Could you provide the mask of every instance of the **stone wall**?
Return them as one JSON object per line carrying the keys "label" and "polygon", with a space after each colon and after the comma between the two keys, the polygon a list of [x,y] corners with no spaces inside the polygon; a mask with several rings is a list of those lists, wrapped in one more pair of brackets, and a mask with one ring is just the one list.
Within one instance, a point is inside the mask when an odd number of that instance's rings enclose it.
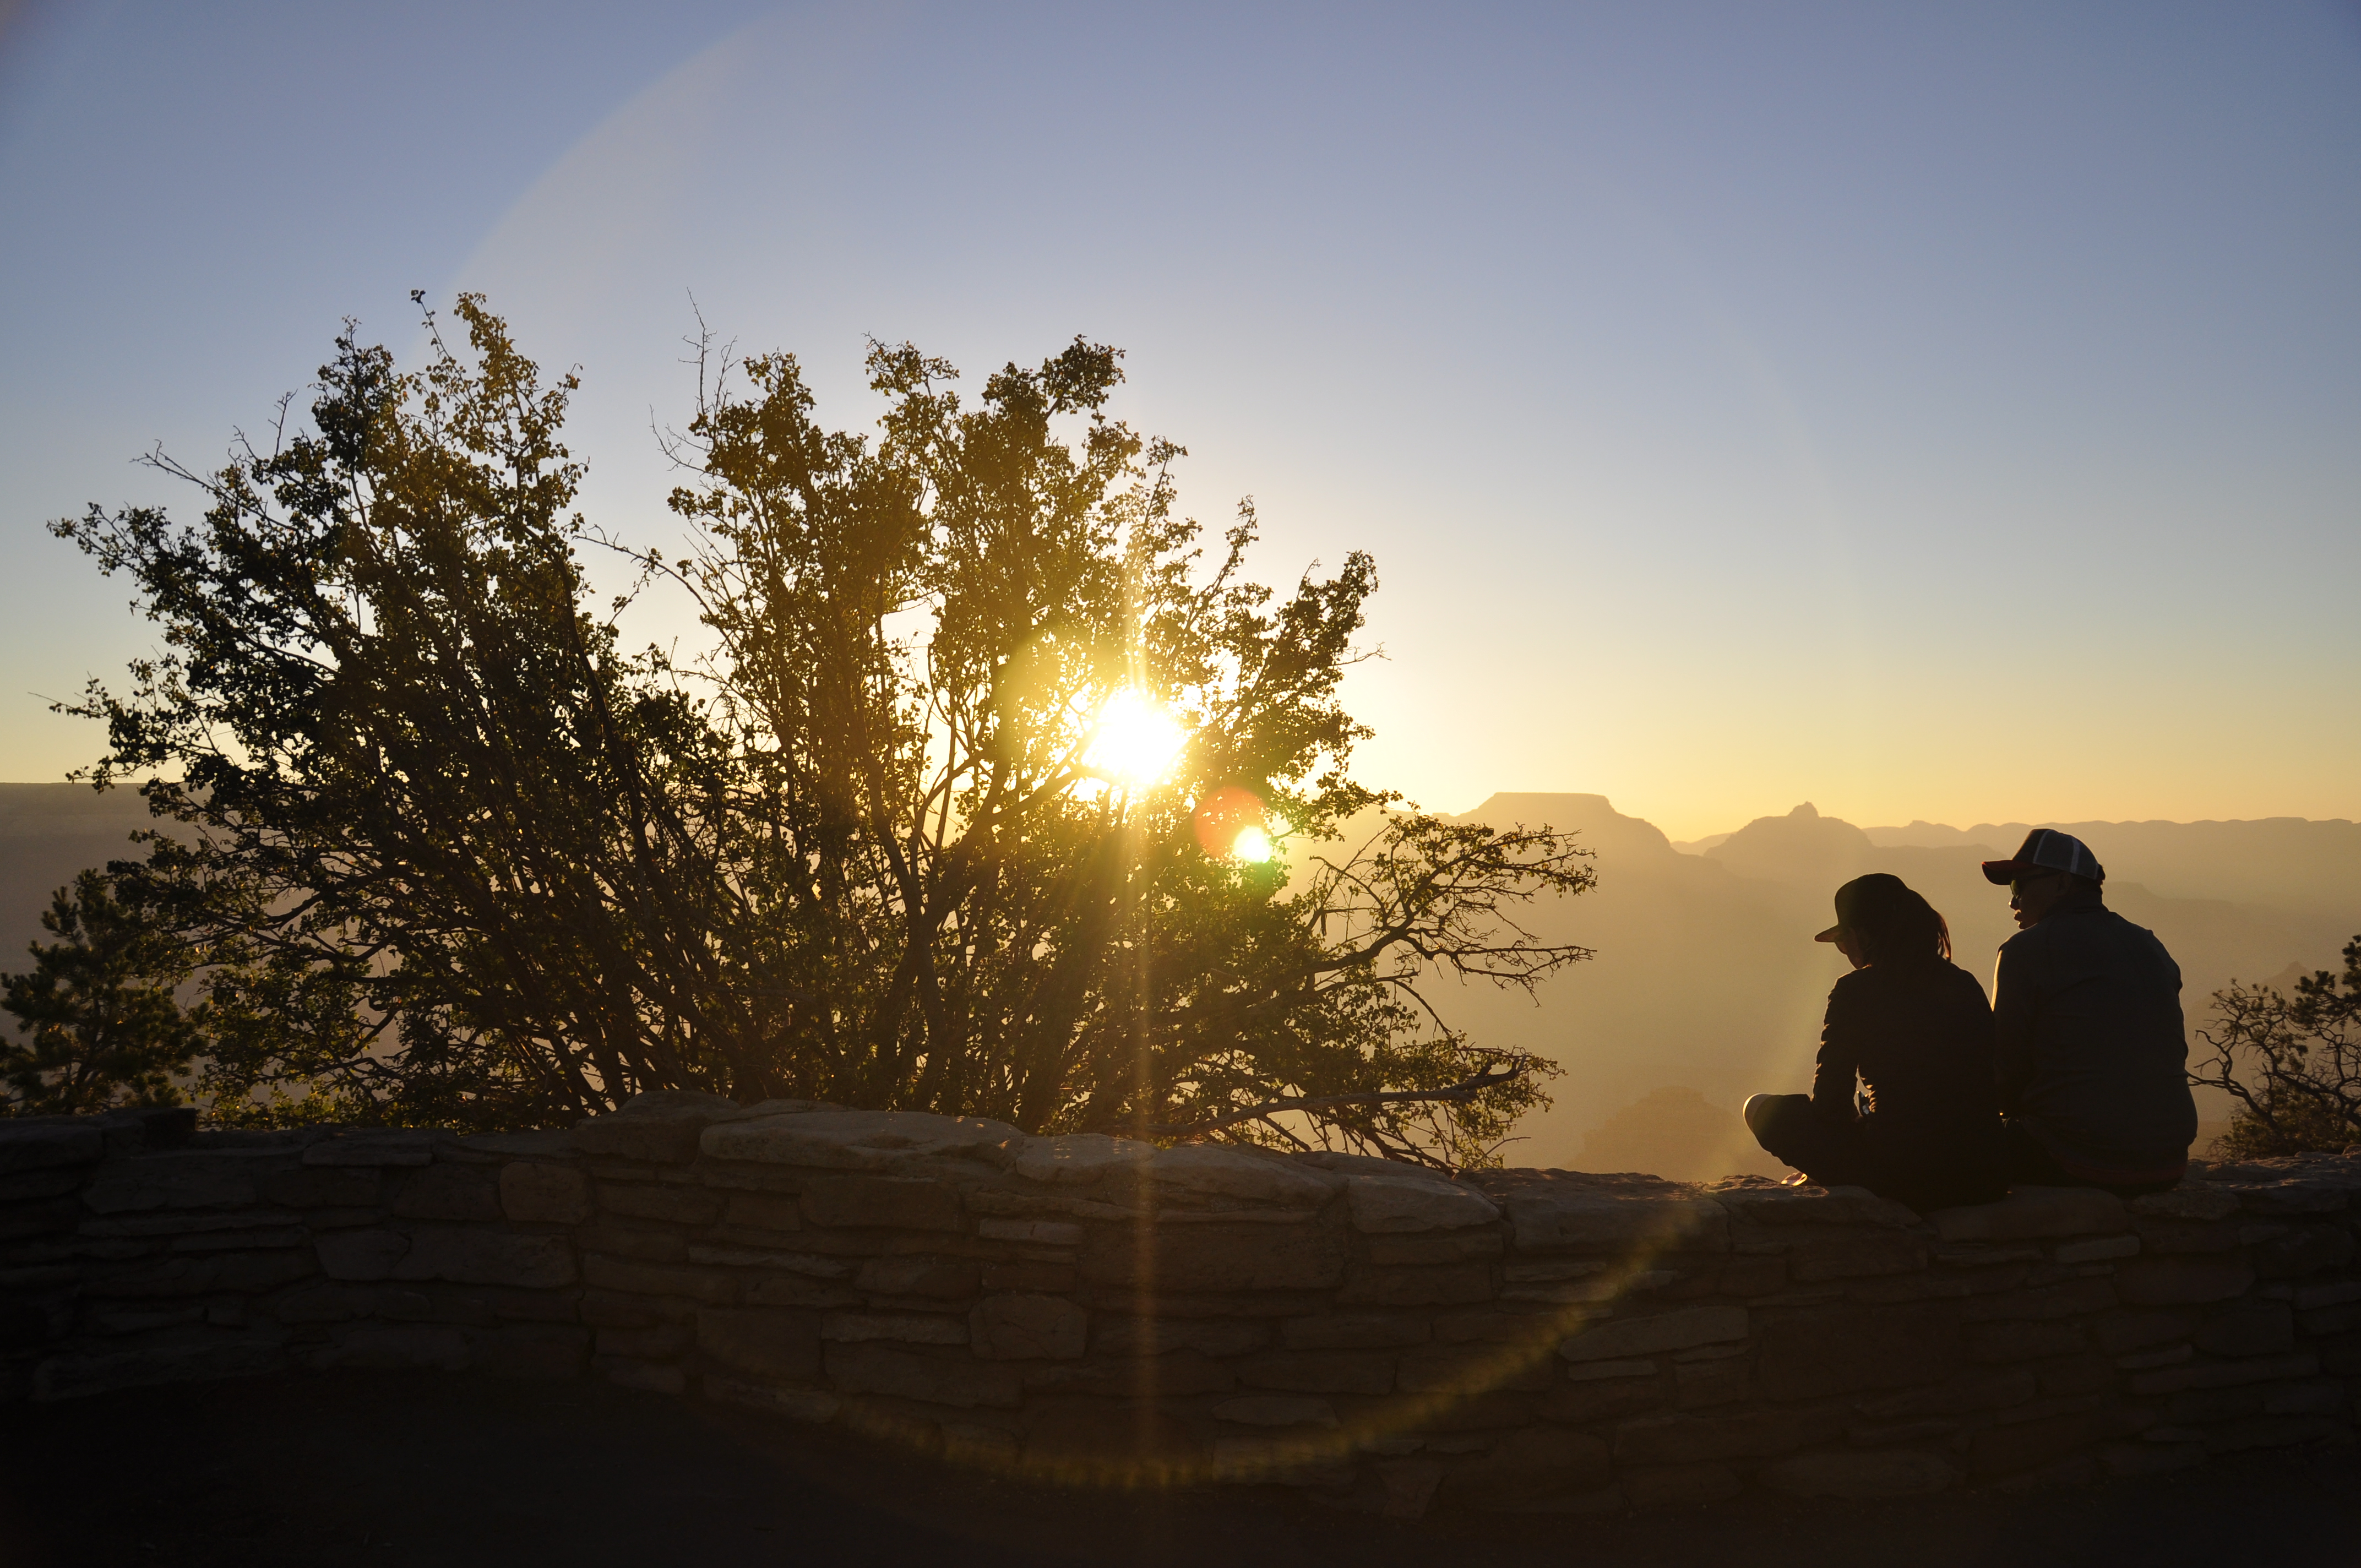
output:
{"label": "stone wall", "polygon": [[1115,1483],[1217,1479],[1311,1487],[1341,1503],[1409,1515],[1432,1506],[1586,1511],[1714,1499],[1752,1485],[1852,1497],[2172,1468],[2232,1450],[2349,1439],[2361,1360],[2361,1270],[2353,1266],[2361,1160],[2324,1157],[2210,1170],[2174,1192],[2125,1203],[2097,1192],[2049,1189],[1924,1217],[1861,1191],[1514,1169],[1448,1179],[1378,1160],[1024,1135],[993,1122],[657,1094],[566,1132],[467,1137],[428,1132],[194,1133],[185,1112],[0,1123],[0,1328],[15,1397],[53,1400],[141,1384],[298,1368],[415,1367],[534,1377],[590,1376],[850,1427],[967,1462]]}

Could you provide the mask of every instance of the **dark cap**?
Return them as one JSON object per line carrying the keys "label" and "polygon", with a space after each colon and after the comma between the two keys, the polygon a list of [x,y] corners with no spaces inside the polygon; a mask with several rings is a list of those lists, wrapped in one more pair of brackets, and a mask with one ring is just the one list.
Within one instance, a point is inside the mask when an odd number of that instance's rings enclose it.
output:
{"label": "dark cap", "polygon": [[2090,850],[2079,839],[2057,829],[2034,828],[2015,856],[2007,860],[1982,862],[1982,870],[1990,883],[2004,885],[2023,876],[2052,872],[2066,872],[2097,883],[2103,883],[2105,872]]}
{"label": "dark cap", "polygon": [[1902,879],[1890,873],[1868,873],[1842,884],[1835,893],[1834,905],[1839,923],[1816,936],[1816,942],[1833,943],[1847,926],[1858,924],[1882,903],[1894,899],[1897,894],[1907,895],[1911,891]]}

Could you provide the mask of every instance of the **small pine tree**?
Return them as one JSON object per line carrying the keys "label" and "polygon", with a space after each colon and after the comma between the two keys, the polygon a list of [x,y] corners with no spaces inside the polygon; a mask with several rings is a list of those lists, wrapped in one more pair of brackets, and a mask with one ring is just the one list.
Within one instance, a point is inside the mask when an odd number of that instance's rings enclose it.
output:
{"label": "small pine tree", "polygon": [[22,1042],[0,1044],[0,1082],[5,1082],[7,1114],[89,1113],[124,1103],[179,1103],[182,1097],[173,1080],[184,1079],[203,1041],[203,1009],[183,1009],[175,993],[195,967],[188,948],[146,903],[124,895],[106,872],[90,869],[56,892],[41,924],[57,940],[27,945],[35,964],[31,971],[0,977],[5,992],[0,1006],[16,1018]]}

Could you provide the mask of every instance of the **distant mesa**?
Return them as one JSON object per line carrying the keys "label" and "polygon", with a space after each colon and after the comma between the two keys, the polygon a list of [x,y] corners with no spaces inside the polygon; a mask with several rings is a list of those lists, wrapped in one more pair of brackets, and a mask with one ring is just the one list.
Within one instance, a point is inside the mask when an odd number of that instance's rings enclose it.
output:
{"label": "distant mesa", "polygon": [[1810,803],[1804,803],[1782,817],[1759,817],[1706,852],[1741,876],[1795,883],[1828,882],[1828,889],[1869,869],[1877,848],[1863,830],[1840,818],[1822,817]]}

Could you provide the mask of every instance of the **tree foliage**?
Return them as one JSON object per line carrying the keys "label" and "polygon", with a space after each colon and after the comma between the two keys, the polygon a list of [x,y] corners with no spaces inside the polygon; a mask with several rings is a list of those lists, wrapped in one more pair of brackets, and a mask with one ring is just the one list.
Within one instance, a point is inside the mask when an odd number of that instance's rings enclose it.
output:
{"label": "tree foliage", "polygon": [[[1565,834],[1447,823],[1350,779],[1357,727],[1337,700],[1376,573],[1364,554],[1278,594],[1246,580],[1250,505],[1211,552],[1175,504],[1177,448],[1108,416],[1120,353],[1080,339],[1032,369],[1007,365],[963,403],[951,367],[908,346],[872,345],[870,384],[885,403],[875,437],[826,428],[792,356],[708,360],[671,504],[691,537],[678,554],[629,547],[570,512],[581,471],[559,439],[572,376],[546,387],[479,300],[463,296],[464,351],[434,334],[424,370],[408,374],[346,328],[303,426],[204,476],[154,459],[205,491],[201,527],[138,507],[57,524],[106,571],[128,574],[167,644],[122,698],[95,685],[78,709],[109,724],[100,782],[148,773],[151,806],[181,825],[140,870],[144,893],[203,954],[214,1028],[206,1083],[227,1113],[514,1125],[566,1119],[658,1086],[988,1114],[1026,1126],[1316,1141],[1455,1164],[1480,1160],[1540,1094],[1545,1060],[1467,1040],[1428,1004],[1441,977],[1528,987],[1584,952],[1533,940],[1513,917],[1524,901],[1588,888],[1587,855]],[[697,605],[712,648],[691,666],[620,647],[614,604],[594,609],[576,546],[593,538]],[[1233,856],[1208,821],[1262,827],[1284,851],[1268,862]],[[1125,722],[1173,742],[1158,767],[1121,756]]]}
{"label": "tree foliage", "polygon": [[7,1086],[7,1110],[14,1113],[89,1113],[124,1103],[175,1103],[203,1038],[204,1008],[184,1009],[175,992],[194,969],[194,955],[150,910],[121,896],[107,873],[91,869],[57,891],[40,923],[56,941],[31,943],[32,970],[6,977],[1,1006],[16,1019],[23,1042],[0,1046],[0,1077]]}
{"label": "tree foliage", "polygon": [[2361,1141],[2361,935],[2343,948],[2344,972],[2323,970],[2299,980],[2293,998],[2268,986],[2233,985],[2213,996],[2213,1025],[2198,1033],[2215,1055],[2190,1073],[2191,1084],[2221,1089],[2235,1102],[2230,1128],[2216,1144],[2217,1152],[2234,1159],[2344,1147]]}

